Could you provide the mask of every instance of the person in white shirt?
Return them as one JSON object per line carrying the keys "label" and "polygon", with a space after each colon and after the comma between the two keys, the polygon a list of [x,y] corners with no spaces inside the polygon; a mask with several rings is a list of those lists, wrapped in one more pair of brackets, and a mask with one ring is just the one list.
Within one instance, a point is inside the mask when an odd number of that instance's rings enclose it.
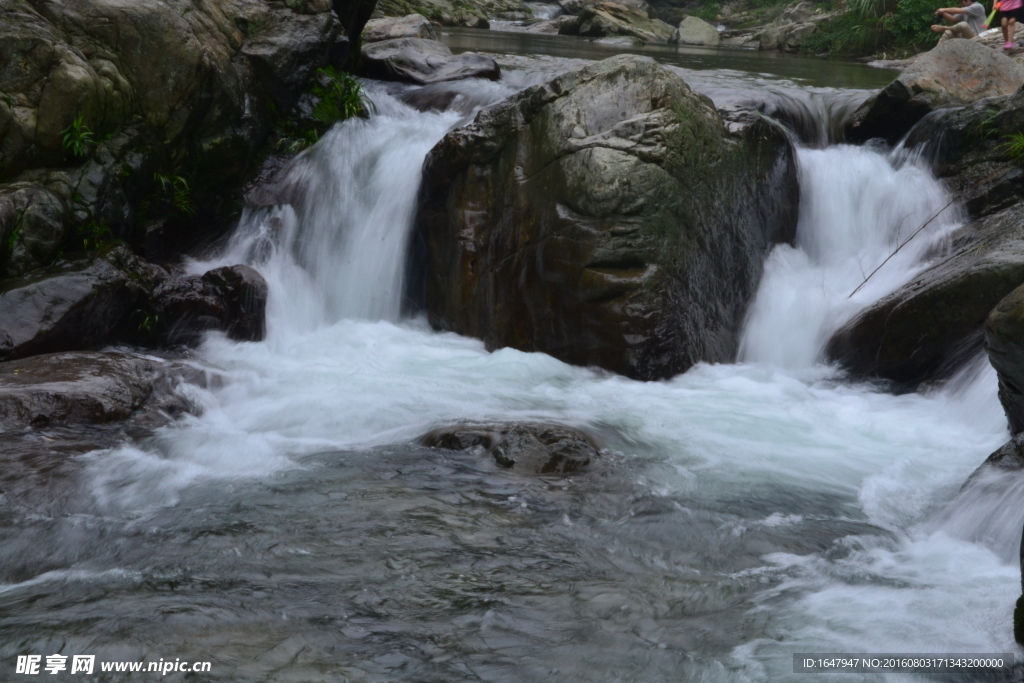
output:
{"label": "person in white shirt", "polygon": [[986,18],[985,8],[978,2],[974,0],[961,0],[961,7],[940,8],[936,12],[936,17],[950,23],[946,25],[934,25],[930,27],[932,31],[943,34],[939,42],[953,38],[970,39],[979,34],[983,29]]}

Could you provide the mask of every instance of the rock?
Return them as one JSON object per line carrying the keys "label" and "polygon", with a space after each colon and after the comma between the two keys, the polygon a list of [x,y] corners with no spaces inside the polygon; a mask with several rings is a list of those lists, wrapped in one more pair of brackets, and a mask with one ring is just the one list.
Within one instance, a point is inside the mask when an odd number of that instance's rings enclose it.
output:
{"label": "rock", "polygon": [[456,26],[487,29],[489,25],[487,18],[503,11],[529,11],[525,4],[516,0],[475,0],[471,4],[460,1],[454,3],[447,0],[380,0],[377,7],[381,15],[387,17],[401,17],[414,13],[422,15],[434,23],[444,26]]}
{"label": "rock", "polygon": [[758,48],[762,50],[775,50],[787,52],[794,52],[798,51],[805,37],[817,31],[817,23],[811,22],[802,23],[768,27],[761,32],[758,37]]}
{"label": "rock", "polygon": [[982,349],[983,323],[994,307],[1024,281],[1024,203],[1018,203],[1008,208],[970,223],[953,234],[951,254],[924,271],[907,284],[874,304],[837,332],[827,344],[826,355],[857,377],[883,379],[893,382],[900,390],[913,390],[924,382],[948,377]]}
{"label": "rock", "polygon": [[65,264],[26,277],[5,282],[0,292],[0,360],[16,359],[49,352],[89,348],[105,342],[126,316],[130,314],[142,296],[140,289],[125,273],[103,258],[98,260]]}
{"label": "rock", "polygon": [[423,445],[451,450],[467,450],[478,447],[487,451],[501,467],[525,474],[568,474],[581,470],[599,455],[600,448],[594,439],[581,431],[559,425],[500,423],[479,425],[461,425],[435,430],[420,438]]}
{"label": "rock", "polygon": [[102,423],[125,419],[145,401],[152,391],[155,372],[151,361],[124,353],[71,352],[50,354],[0,363],[0,423],[7,426],[28,425],[39,427],[64,423]]}
{"label": "rock", "polygon": [[[567,15],[579,15],[585,8],[595,4],[602,0],[559,0],[558,4]],[[621,0],[617,4],[644,12],[649,14],[651,7],[643,0]]]}
{"label": "rock", "polygon": [[436,40],[436,36],[428,20],[419,14],[410,14],[401,18],[389,17],[369,20],[362,33],[362,43],[365,44],[400,38],[418,38]]}
{"label": "rock", "polygon": [[996,369],[999,383],[999,397],[1007,416],[1011,433],[1017,435],[1024,431],[1024,285],[1015,289],[998,303],[985,320],[985,347],[992,365]]}
{"label": "rock", "polygon": [[469,52],[454,56],[449,48],[441,42],[416,38],[402,38],[373,43],[362,47],[363,72],[372,79],[405,81],[422,85],[440,82],[476,77],[497,80],[500,76],[500,71],[493,59],[484,55]]}
{"label": "rock", "polygon": [[68,208],[63,199],[50,191],[35,184],[22,182],[0,186],[0,276],[17,276],[51,262],[65,238],[65,225],[68,219]]}
{"label": "rock", "polygon": [[669,39],[669,43],[674,44],[707,46],[718,46],[722,40],[716,27],[694,16],[688,16],[682,20]]}
{"label": "rock", "polygon": [[571,24],[577,21],[577,17],[566,15],[561,15],[549,20],[541,20],[525,23],[523,27],[523,31],[533,33],[558,34],[564,24]]}
{"label": "rock", "polygon": [[482,110],[471,124],[450,132],[426,157],[408,282],[410,299],[423,301],[433,327],[483,339],[489,349],[508,346],[527,351],[541,351],[576,365],[595,365],[636,378],[655,379],[681,373],[698,361],[727,362],[735,357],[743,315],[761,276],[763,260],[773,244],[794,239],[798,191],[793,150],[783,130],[761,119],[735,136],[727,131],[710,101],[696,94],[675,74],[644,57],[622,55],[567,73]]}
{"label": "rock", "polygon": [[897,141],[928,113],[941,108],[971,103],[982,98],[1012,94],[1024,84],[1024,65],[974,41],[968,40],[949,40],[940,43],[909,66],[892,82],[875,97],[867,101],[854,116],[846,134],[851,141],[858,142],[873,138],[883,138],[891,143]]}
{"label": "rock", "polygon": [[265,310],[268,293],[268,287],[263,277],[249,266],[238,265],[212,270],[202,275],[170,277],[158,286],[152,294],[152,308],[156,315],[156,322],[162,331],[161,337],[164,342],[173,345],[196,345],[205,332],[214,330],[223,331],[232,339],[243,341],[261,341],[265,335]]}
{"label": "rock", "polygon": [[567,22],[561,25],[559,33],[565,35],[577,35],[596,38],[622,36],[631,37],[650,43],[667,43],[674,30],[670,25],[657,19],[651,19],[645,11],[610,2],[600,2],[583,8],[575,22]]}

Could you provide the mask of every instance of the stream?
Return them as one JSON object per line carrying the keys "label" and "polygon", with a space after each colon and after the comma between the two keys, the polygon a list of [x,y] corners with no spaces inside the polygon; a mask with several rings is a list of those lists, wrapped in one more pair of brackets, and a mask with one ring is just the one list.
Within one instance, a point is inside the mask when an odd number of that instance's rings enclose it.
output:
{"label": "stream", "polygon": [[[809,681],[817,677],[792,672],[794,652],[1014,653],[1011,612],[1020,591],[1019,543],[1024,511],[1024,476],[1003,473],[960,490],[968,476],[1009,437],[993,371],[984,356],[943,385],[918,394],[894,395],[848,381],[819,358],[830,335],[855,314],[923,269],[965,217],[954,204],[853,296],[849,293],[913,231],[950,201],[944,188],[914,154],[835,144],[841,120],[893,74],[853,64],[726,50],[648,50],[724,110],[754,106],[789,125],[799,137],[800,208],[797,244],[774,249],[747,319],[738,363],[698,366],[670,380],[644,383],[509,348],[487,353],[481,341],[432,331],[423,319],[402,316],[404,260],[424,155],[446,132],[484,105],[618,49],[564,37],[445,29],[452,49],[494,52],[505,73],[499,83],[467,81],[424,88],[365,82],[374,116],[341,123],[288,166],[289,205],[247,209],[230,241],[216,254],[188,264],[197,273],[222,264],[251,263],[269,281],[268,338],[259,344],[209,337],[195,356],[208,382],[189,391],[202,413],[123,444],[73,457],[73,472],[36,499],[0,500],[0,650],[8,662],[25,653],[97,654],[97,660],[208,660],[211,673],[162,675],[166,681],[638,681]],[[586,471],[565,477],[514,477],[478,451],[452,452],[415,445],[421,434],[456,421],[540,420],[584,428],[602,439],[607,452]],[[929,681],[902,674],[833,674],[828,681]],[[441,94],[446,105],[426,113],[408,105]],[[138,680],[155,674],[106,674],[100,680]]]}

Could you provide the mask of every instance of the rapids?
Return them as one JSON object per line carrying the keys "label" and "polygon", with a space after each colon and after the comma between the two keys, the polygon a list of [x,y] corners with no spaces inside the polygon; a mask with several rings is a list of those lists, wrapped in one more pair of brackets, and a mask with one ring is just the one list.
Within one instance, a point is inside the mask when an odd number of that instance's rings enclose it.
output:
{"label": "rapids", "polygon": [[[403,265],[423,155],[474,108],[544,79],[539,70],[509,74],[499,84],[463,84],[462,106],[425,114],[403,103],[403,89],[367,83],[376,115],[340,124],[287,169],[286,205],[248,209],[230,242],[217,255],[191,264],[197,273],[219,264],[251,262],[270,283],[267,340],[239,344],[212,335],[197,354],[210,382],[191,391],[201,412],[142,440],[86,455],[55,513],[6,508],[3,525],[3,658],[30,651],[98,654],[101,659],[182,658],[213,661],[212,681],[806,681],[791,669],[795,652],[1015,652],[1009,618],[1018,589],[1023,480],[1010,476],[960,485],[1008,436],[992,369],[983,360],[928,393],[896,396],[846,381],[819,358],[828,335],[863,307],[914,276],[963,218],[953,206],[853,296],[848,295],[904,239],[950,200],[939,182],[910,156],[827,144],[837,101],[846,112],[864,93],[810,88],[728,72],[694,75],[695,85],[736,101],[756,96],[812,120],[798,153],[802,194],[797,244],[775,249],[748,317],[739,363],[701,366],[668,381],[643,383],[509,349],[488,353],[479,341],[437,332],[401,314]],[[589,471],[567,478],[515,480],[473,453],[441,453],[414,445],[420,433],[455,420],[549,420],[587,428],[603,438],[610,452]],[[894,675],[837,679],[908,680]]]}

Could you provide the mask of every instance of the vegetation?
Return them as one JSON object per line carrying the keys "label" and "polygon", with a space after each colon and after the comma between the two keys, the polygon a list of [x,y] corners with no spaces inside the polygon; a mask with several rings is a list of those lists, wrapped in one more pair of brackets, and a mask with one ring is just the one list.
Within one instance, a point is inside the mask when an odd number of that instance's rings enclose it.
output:
{"label": "vegetation", "polygon": [[169,206],[169,211],[173,214],[193,216],[197,213],[192,200],[191,189],[186,179],[179,175],[165,175],[157,173],[153,177],[157,183],[165,201]]}
{"label": "vegetation", "polygon": [[84,157],[88,155],[94,142],[92,131],[83,123],[83,117],[79,116],[73,121],[69,127],[62,131],[63,137],[63,148],[71,152],[74,157]]}
{"label": "vegetation", "polygon": [[101,250],[112,244],[114,240],[112,232],[108,225],[101,221],[90,221],[86,224],[80,226],[76,229],[73,240],[81,244],[81,248],[85,251],[96,251]]}
{"label": "vegetation", "polygon": [[339,71],[331,66],[316,70],[317,83],[310,92],[321,99],[313,111],[313,116],[326,124],[331,124],[365,114],[365,109],[363,104],[361,87],[356,79],[350,74]]}
{"label": "vegetation", "polygon": [[1004,137],[1001,147],[1002,153],[1010,160],[1019,164],[1024,162],[1024,132],[1018,131]]}
{"label": "vegetation", "polygon": [[838,56],[858,56],[876,54],[888,58],[904,57],[934,47],[938,37],[929,27],[937,22],[934,14],[938,5],[932,0],[850,0],[849,11],[830,22],[821,25],[817,31],[806,38],[803,50],[815,54],[826,52]]}

